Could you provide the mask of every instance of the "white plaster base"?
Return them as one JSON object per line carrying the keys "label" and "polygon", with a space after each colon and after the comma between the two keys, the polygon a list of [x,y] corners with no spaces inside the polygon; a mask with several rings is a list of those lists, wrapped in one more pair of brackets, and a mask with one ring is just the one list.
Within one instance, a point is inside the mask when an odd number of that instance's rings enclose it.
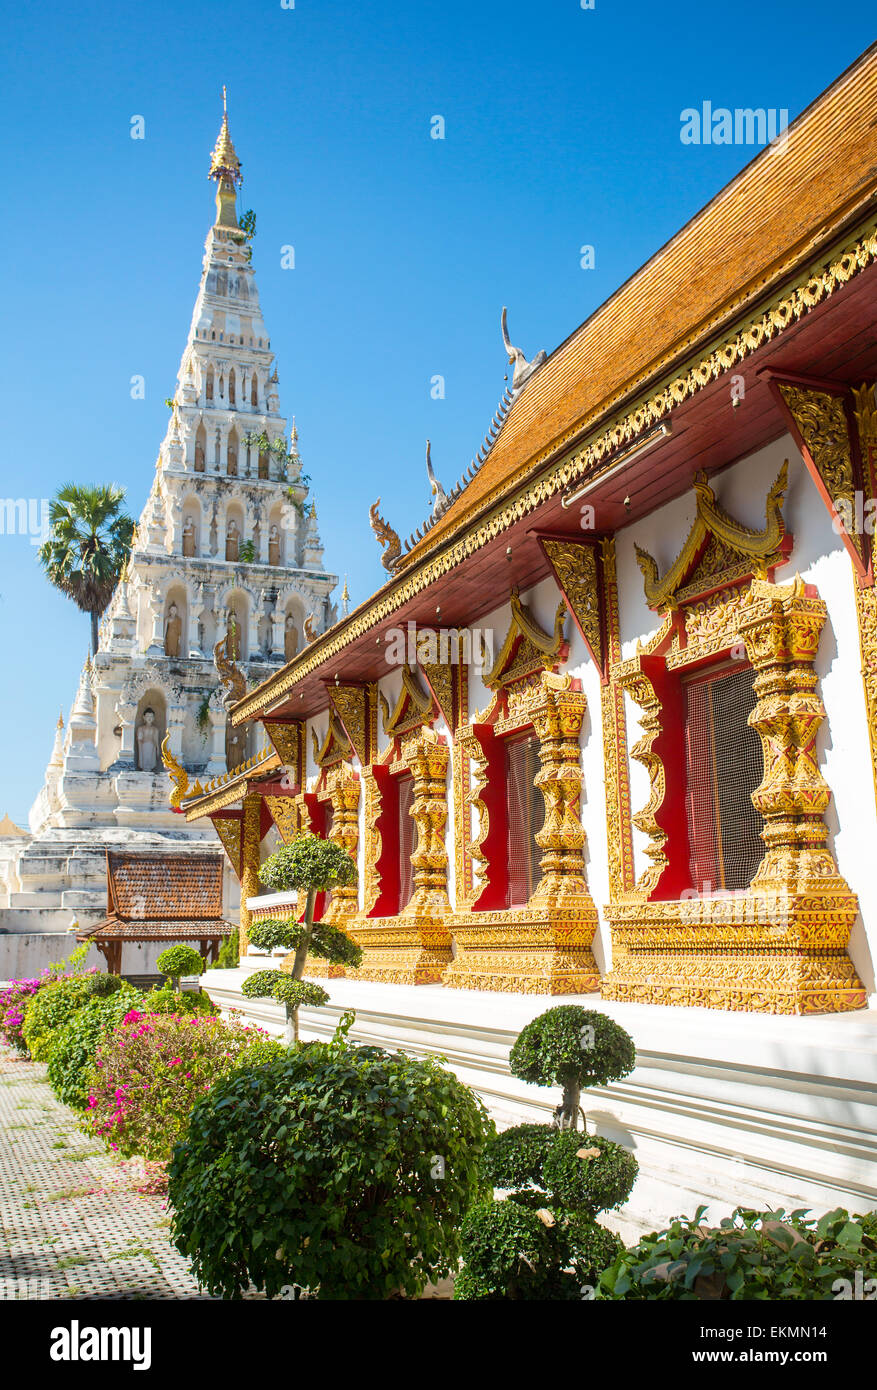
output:
{"label": "white plaster base", "polygon": [[[559,1003],[578,1003],[614,1018],[635,1038],[637,1067],[627,1080],[583,1095],[590,1129],[627,1145],[639,1159],[640,1175],[629,1203],[612,1223],[625,1236],[656,1227],[707,1202],[711,1220],[740,1204],[824,1210],[840,1205],[861,1212],[877,1205],[877,1012],[795,1018],[603,1002],[597,996],[552,998],[379,984],[341,979],[328,982],[330,1005],[300,1011],[303,1038],[328,1038],[345,1009],[356,1010],[351,1038],[418,1055],[442,1054],[455,1073],[481,1095],[500,1125],[548,1119],[560,1093],[518,1081],[508,1073],[508,1051],[522,1027],[536,1015]],[[244,975],[267,964],[265,956],[250,954],[238,971],[208,971],[201,982],[221,1009],[235,1008],[274,1034],[282,1032],[283,1010],[271,1000],[247,1000],[239,992]]]}

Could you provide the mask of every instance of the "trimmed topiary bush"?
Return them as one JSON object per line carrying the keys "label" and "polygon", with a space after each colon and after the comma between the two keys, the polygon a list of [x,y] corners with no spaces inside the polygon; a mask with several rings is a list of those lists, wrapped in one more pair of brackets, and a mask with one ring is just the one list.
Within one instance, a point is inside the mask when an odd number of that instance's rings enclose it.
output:
{"label": "trimmed topiary bush", "polygon": [[298,1010],[303,1003],[321,1007],[330,997],[321,986],[302,980],[308,951],[332,962],[357,966],[362,960],[362,949],[336,926],[312,920],[317,893],[357,882],[356,865],[342,846],[313,834],[302,834],[267,858],[259,871],[259,881],[276,892],[304,891],[307,895],[304,918],[268,919],[253,924],[250,929],[250,941],[258,950],[272,951],[280,947],[295,953],[290,970],[267,969],[255,972],[242,983],[242,993],[247,997],[274,997],[285,1005],[286,1017],[285,1041],[290,1045],[298,1041]]}
{"label": "trimmed topiary bush", "polygon": [[877,1211],[853,1217],[840,1207],[817,1219],[802,1208],[787,1215],[783,1209],[763,1212],[740,1207],[716,1226],[702,1224],[706,1206],[699,1207],[693,1218],[679,1217],[665,1230],[644,1236],[636,1246],[620,1252],[600,1278],[597,1298],[612,1300],[782,1300],[823,1301],[873,1297],[877,1289]]}
{"label": "trimmed topiary bush", "polygon": [[93,997],[91,988],[92,980],[97,972],[53,979],[40,989],[28,1005],[22,1027],[23,1039],[33,1059],[39,1061],[48,1061],[56,1031],[70,1020],[75,1012]]}
{"label": "trimmed topiary bush", "polygon": [[634,1069],[636,1057],[633,1040],[622,1027],[603,1014],[574,1005],[561,1005],[546,1011],[524,1028],[511,1049],[509,1063],[512,1074],[528,1082],[543,1085],[561,1085],[564,1090],[563,1100],[555,1113],[559,1128],[578,1128],[581,1088],[623,1079]]}
{"label": "trimmed topiary bush", "polygon": [[90,1130],[111,1149],[126,1157],[137,1153],[150,1160],[168,1160],[175,1145],[186,1133],[192,1108],[227,1072],[244,1065],[257,1065],[284,1052],[281,1044],[256,1027],[210,1017],[146,1014],[134,1009],[97,1047],[89,1080],[87,1105]]}
{"label": "trimmed topiary bush", "polygon": [[[49,1083],[59,1100],[77,1109],[86,1109],[89,1093],[89,1080],[94,1064],[96,1049],[107,1033],[111,1032],[127,1013],[142,1003],[143,996],[130,984],[119,981],[119,989],[91,998],[57,1031],[52,1044],[47,1073]],[[97,979],[118,978],[98,975]]]}
{"label": "trimmed topiary bush", "polygon": [[204,958],[193,948],[184,944],[178,944],[168,948],[158,956],[156,964],[159,971],[169,978],[174,989],[179,993],[181,977],[204,974],[205,966]]}
{"label": "trimmed topiary bush", "polygon": [[567,1004],[549,1010],[524,1028],[510,1051],[511,1073],[531,1082],[563,1085],[564,1096],[550,1125],[526,1124],[512,1127],[487,1143],[482,1166],[483,1176],[492,1186],[508,1193],[505,1200],[483,1202],[464,1222],[462,1239],[465,1267],[455,1286],[455,1299],[579,1299],[595,1289],[598,1277],[622,1247],[618,1239],[594,1220],[599,1211],[622,1204],[631,1191],[639,1168],[633,1155],[614,1141],[577,1130],[584,1116],[579,1103],[581,1085],[603,1083],[627,1075],[635,1063],[635,1048],[628,1034],[605,1015]]}
{"label": "trimmed topiary bush", "polygon": [[118,992],[126,986],[126,982],[118,975],[106,973],[99,973],[89,976],[89,994],[95,997],[106,997]]}
{"label": "trimmed topiary bush", "polygon": [[169,1198],[174,1211],[172,1236],[179,1250],[191,1260],[196,1277],[215,1296],[236,1300],[251,1283],[271,1297],[293,1284],[324,1300],[383,1299],[397,1292],[417,1296],[428,1280],[443,1277],[456,1267],[460,1249],[460,1223],[470,1203],[483,1189],[477,1165],[493,1124],[476,1095],[433,1059],[420,1060],[376,1048],[350,1046],[337,1034],[333,1042],[303,1044],[261,1068],[244,1067],[220,1082],[194,1110],[185,1142],[177,1148],[170,1166]]}

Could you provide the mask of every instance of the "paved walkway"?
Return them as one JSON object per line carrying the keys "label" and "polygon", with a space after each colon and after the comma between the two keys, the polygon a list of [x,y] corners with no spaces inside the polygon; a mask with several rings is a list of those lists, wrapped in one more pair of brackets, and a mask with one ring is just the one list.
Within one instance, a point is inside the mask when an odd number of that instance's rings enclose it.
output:
{"label": "paved walkway", "polygon": [[170,1245],[165,1197],[137,1192],[137,1163],[121,1163],[106,1154],[95,1140],[77,1128],[78,1114],[56,1100],[45,1080],[46,1066],[20,1060],[13,1051],[0,1046],[0,1299],[195,1299],[205,1297],[188,1270],[188,1262]]}

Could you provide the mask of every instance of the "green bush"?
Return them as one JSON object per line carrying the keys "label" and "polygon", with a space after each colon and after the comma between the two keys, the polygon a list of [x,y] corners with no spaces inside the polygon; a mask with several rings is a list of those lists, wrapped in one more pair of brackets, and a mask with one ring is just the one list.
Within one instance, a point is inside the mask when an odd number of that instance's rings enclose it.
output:
{"label": "green bush", "polygon": [[114,974],[104,973],[98,973],[87,977],[89,982],[89,993],[96,997],[107,997],[119,991],[125,984],[121,977]]}
{"label": "green bush", "polygon": [[270,1297],[292,1283],[308,1289],[319,1299],[382,1299],[397,1291],[417,1296],[428,1280],[443,1277],[456,1267],[460,1249],[459,1227],[467,1207],[483,1188],[477,1172],[481,1149],[494,1127],[478,1097],[433,1059],[418,1060],[372,1047],[349,1046],[337,1036],[331,1043],[302,1044],[263,1068],[242,1068],[219,1083],[193,1112],[185,1142],[177,1148],[170,1166],[169,1200],[174,1210],[173,1237],[178,1249],[191,1260],[196,1277],[216,1297],[239,1298],[251,1282]]}
{"label": "green bush", "polygon": [[837,1208],[816,1219],[801,1208],[787,1215],[783,1208],[763,1212],[739,1207],[716,1227],[703,1225],[704,1205],[691,1218],[679,1217],[665,1230],[645,1236],[635,1247],[620,1252],[600,1278],[597,1298],[613,1300],[781,1300],[824,1301],[855,1297],[856,1281],[877,1280],[877,1212],[850,1217],[846,1210]]}
{"label": "green bush", "polygon": [[235,927],[233,931],[223,939],[220,945],[216,961],[209,965],[207,969],[228,969],[237,968],[240,963],[240,953],[239,928]]}
{"label": "green bush", "polygon": [[87,974],[55,980],[41,988],[28,1005],[22,1028],[23,1037],[32,1058],[38,1061],[48,1061],[56,1031],[68,1022],[71,1017],[93,997],[91,985],[95,976]]}
{"label": "green bush", "polygon": [[[120,987],[106,995],[93,997],[74,1013],[72,1017],[55,1034],[48,1065],[48,1081],[59,1100],[78,1109],[86,1109],[89,1092],[88,1083],[98,1045],[129,1011],[141,1004],[143,996],[129,984],[120,981]],[[116,978],[98,975],[98,979]]]}
{"label": "green bush", "polygon": [[156,964],[159,971],[173,981],[177,987],[181,977],[204,974],[205,966],[204,958],[193,948],[184,944],[177,944],[168,948],[158,956]]}
{"label": "green bush", "polygon": [[[622,1146],[601,1136],[584,1136],[574,1131],[563,1131],[554,1133],[554,1141],[546,1155],[542,1172],[542,1179],[556,1205],[593,1215],[602,1210],[612,1208],[623,1202],[631,1191],[638,1172],[638,1164],[632,1154]],[[590,1151],[592,1156],[586,1158],[580,1156]]]}
{"label": "green bush", "polygon": [[621,1248],[619,1240],[595,1221],[597,1212],[621,1204],[630,1193],[639,1169],[634,1156],[612,1140],[579,1132],[581,1085],[602,1083],[626,1075],[636,1062],[633,1042],[623,1029],[597,1012],[570,1005],[550,1009],[526,1026],[510,1051],[511,1073],[531,1082],[562,1085],[565,1093],[550,1125],[526,1124],[513,1127],[487,1142],[481,1169],[486,1181],[507,1193],[505,1200],[484,1202],[468,1216],[461,1233],[465,1268],[455,1287],[455,1299],[581,1299],[586,1287],[593,1292],[598,1276]]}
{"label": "green bush", "polygon": [[204,990],[194,991],[177,991],[171,986],[167,984],[159,987],[154,987],[144,995],[143,1008],[145,1012],[161,1014],[210,1015],[215,1016],[217,1012],[216,1006]]}

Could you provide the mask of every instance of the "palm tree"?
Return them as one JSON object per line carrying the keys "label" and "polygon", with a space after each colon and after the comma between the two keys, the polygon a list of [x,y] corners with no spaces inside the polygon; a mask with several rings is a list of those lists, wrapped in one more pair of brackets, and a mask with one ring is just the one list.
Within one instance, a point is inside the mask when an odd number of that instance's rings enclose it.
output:
{"label": "palm tree", "polygon": [[38,555],[49,580],[91,617],[92,652],[96,654],[98,646],[98,621],[109,603],[131,550],[134,527],[133,519],[122,511],[125,492],[114,485],[83,487],[68,483],[60,489],[50,505],[50,532],[48,540],[40,547]]}

